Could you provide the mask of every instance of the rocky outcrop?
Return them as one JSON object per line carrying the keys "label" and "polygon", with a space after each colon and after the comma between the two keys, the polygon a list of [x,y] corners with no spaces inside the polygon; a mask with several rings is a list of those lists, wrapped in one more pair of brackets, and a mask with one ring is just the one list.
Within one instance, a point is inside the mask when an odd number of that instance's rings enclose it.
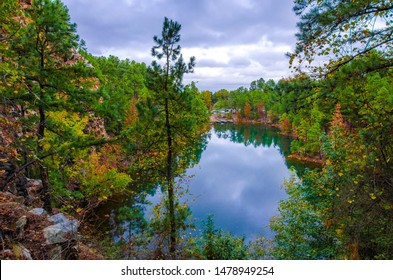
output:
{"label": "rocky outcrop", "polygon": [[78,230],[79,225],[78,221],[61,213],[59,213],[49,216],[43,208],[30,208],[22,204],[23,198],[14,195],[6,192],[0,192],[0,259],[23,259],[27,260],[32,259],[101,259],[102,257],[87,246],[82,244],[81,240],[81,236]]}
{"label": "rocky outcrop", "polygon": [[78,221],[67,218],[63,213],[59,213],[49,217],[48,220],[55,223],[43,229],[43,234],[47,245],[57,245],[49,251],[49,259],[78,259],[77,241],[77,237]]}
{"label": "rocky outcrop", "polygon": [[103,118],[97,117],[91,112],[90,114],[89,121],[85,128],[84,132],[88,134],[92,135],[97,138],[101,138],[108,139],[109,137],[105,128],[105,122]]}

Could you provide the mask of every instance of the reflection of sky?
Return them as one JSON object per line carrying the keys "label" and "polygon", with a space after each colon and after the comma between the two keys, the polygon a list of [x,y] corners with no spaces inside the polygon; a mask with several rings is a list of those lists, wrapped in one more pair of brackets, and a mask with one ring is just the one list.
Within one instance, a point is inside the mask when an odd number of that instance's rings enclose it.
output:
{"label": "reflection of sky", "polygon": [[247,147],[241,144],[231,142],[227,139],[218,138],[213,132],[206,149],[203,153],[199,165],[190,170],[187,174],[196,175],[189,181],[190,193],[198,198],[190,205],[193,217],[205,221],[208,214],[213,214],[216,226],[241,236],[251,237],[261,233],[267,236],[272,236],[268,227],[270,218],[277,213],[277,202],[285,197],[285,192],[281,187],[285,178],[289,178],[289,171],[286,166],[284,158],[273,145],[269,148],[262,146],[255,148],[251,145]]}

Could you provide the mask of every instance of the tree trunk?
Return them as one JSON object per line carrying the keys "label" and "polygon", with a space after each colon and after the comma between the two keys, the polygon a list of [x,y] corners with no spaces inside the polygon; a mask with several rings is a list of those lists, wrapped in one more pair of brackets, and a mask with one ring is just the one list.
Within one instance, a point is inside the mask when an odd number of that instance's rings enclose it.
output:
{"label": "tree trunk", "polygon": [[[43,207],[48,213],[52,213],[52,208],[51,203],[52,201],[50,193],[48,175],[47,170],[43,163],[44,162],[39,162],[39,170],[40,176],[42,183],[42,200],[44,201],[44,205]],[[38,139],[37,144],[37,152],[39,156],[41,154],[43,150],[42,143],[41,143],[44,138],[45,130],[45,112],[42,106],[40,106],[39,109],[40,120],[39,122],[37,134]]]}
{"label": "tree trunk", "polygon": [[[24,145],[22,152],[23,160],[24,160],[24,164],[25,166],[27,162],[28,164],[28,153],[26,148]],[[27,178],[30,178],[30,166],[27,165],[25,168],[25,174]],[[21,107],[21,112],[22,120],[26,119],[25,118],[25,110],[23,104]],[[25,126],[26,125],[22,125],[22,134],[25,136],[27,132]]]}
{"label": "tree trunk", "polygon": [[166,122],[167,144],[167,159],[166,174],[166,178],[168,186],[168,206],[170,225],[170,245],[169,250],[172,257],[174,258],[175,253],[176,249],[176,223],[175,219],[174,198],[174,181],[172,169],[172,135],[170,126],[169,115],[169,109],[168,98],[165,98],[165,106]]}

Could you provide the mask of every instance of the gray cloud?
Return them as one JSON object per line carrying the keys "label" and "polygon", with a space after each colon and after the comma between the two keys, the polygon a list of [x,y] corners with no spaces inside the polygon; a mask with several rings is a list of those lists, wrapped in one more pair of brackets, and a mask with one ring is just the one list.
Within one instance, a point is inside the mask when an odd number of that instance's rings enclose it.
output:
{"label": "gray cloud", "polygon": [[[150,50],[153,44],[152,36],[160,34],[164,15],[182,24],[182,38],[181,45],[188,56],[195,55],[197,59],[197,68],[201,67],[200,71],[186,79],[186,81],[199,77],[198,86],[202,89],[218,90],[224,85],[234,89],[240,86],[248,86],[252,80],[262,77],[266,79],[289,75],[287,60],[283,53],[294,48],[297,19],[292,11],[292,0],[213,0],[152,0],[148,1],[140,0],[62,0],[69,8],[72,21],[77,23],[80,36],[85,40],[89,51],[96,55],[104,55],[113,54],[123,58],[128,58],[147,63],[151,62]],[[233,76],[234,69],[238,71],[236,80]]]}
{"label": "gray cloud", "polygon": [[229,64],[213,60],[207,59],[203,59],[201,60],[197,60],[197,63],[198,67],[203,67],[216,68],[225,67]]}
{"label": "gray cloud", "polygon": [[238,56],[240,57],[234,57],[230,59],[229,64],[230,65],[236,68],[244,68],[250,65],[251,63],[248,58]]}

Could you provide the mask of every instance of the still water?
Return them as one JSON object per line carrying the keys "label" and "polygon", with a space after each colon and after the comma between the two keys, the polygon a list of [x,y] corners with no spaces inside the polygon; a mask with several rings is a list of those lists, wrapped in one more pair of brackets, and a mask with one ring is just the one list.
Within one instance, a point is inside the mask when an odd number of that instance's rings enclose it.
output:
{"label": "still water", "polygon": [[[273,237],[273,233],[269,230],[269,221],[277,212],[278,202],[286,198],[286,193],[283,187],[284,180],[289,178],[292,173],[300,177],[306,166],[287,161],[285,157],[290,154],[290,147],[291,139],[281,135],[277,129],[264,127],[260,125],[241,125],[226,124],[213,126],[200,147],[196,148],[196,165],[186,171],[186,180],[182,180],[182,188],[187,189],[189,194],[178,199],[185,201],[192,211],[192,217],[198,233],[202,229],[202,224],[211,213],[214,217],[214,222],[216,227],[233,234],[251,240],[258,236]],[[120,199],[104,206],[98,214],[101,218],[99,227],[102,232],[110,232],[115,241],[127,235],[124,230],[131,227],[135,221],[130,223],[121,219],[122,212],[136,206],[135,201],[131,201],[124,195]],[[159,202],[161,198],[159,187],[155,195],[144,197],[153,205]],[[151,214],[152,207],[142,203],[140,207],[148,219]]]}
{"label": "still water", "polygon": [[282,186],[285,179],[289,178],[291,173],[290,168],[293,166],[298,175],[304,167],[286,161],[285,156],[290,153],[290,139],[279,134],[277,130],[256,125],[216,125],[211,130],[209,139],[205,150],[202,154],[199,164],[188,170],[187,174],[192,176],[188,183],[190,192],[196,199],[189,204],[192,211],[192,215],[196,220],[197,227],[209,214],[213,214],[216,227],[240,236],[250,239],[260,235],[267,237],[272,237],[272,233],[269,228],[269,221],[271,217],[277,214],[278,201],[286,198],[286,193]]}

